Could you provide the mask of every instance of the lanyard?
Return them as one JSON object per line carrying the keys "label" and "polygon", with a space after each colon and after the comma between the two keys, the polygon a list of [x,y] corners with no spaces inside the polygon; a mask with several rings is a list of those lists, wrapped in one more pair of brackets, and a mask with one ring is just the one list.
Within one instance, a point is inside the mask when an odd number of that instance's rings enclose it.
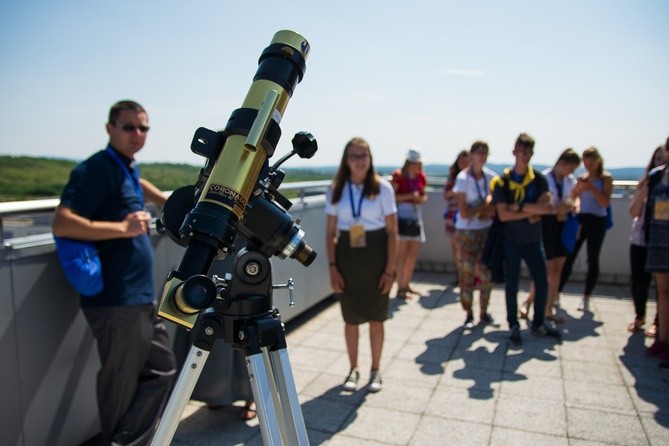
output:
{"label": "lanyard", "polygon": [[[469,172],[470,174],[474,180],[477,191],[478,194],[481,201],[485,201],[486,193],[485,195],[479,186],[479,181],[476,177],[474,172],[471,166]],[[484,183],[487,179],[484,171],[482,173]],[[485,187],[482,189],[485,190]]]}
{"label": "lanyard", "polygon": [[560,201],[562,200],[563,192],[563,186],[562,181],[559,182],[555,174],[554,169],[552,169],[551,172],[551,176],[552,176],[556,186],[556,188],[558,192],[558,196]]}
{"label": "lanyard", "polygon": [[349,187],[349,196],[351,209],[354,220],[358,220],[361,215],[362,206],[362,202],[364,197],[364,189],[361,193],[360,198],[358,203],[358,207],[357,212],[354,205],[353,190],[352,185],[349,181],[348,185]]}
{"label": "lanyard", "polygon": [[126,176],[129,180],[139,198],[141,206],[144,207],[144,198],[141,186],[140,187],[138,169],[134,168],[132,174],[128,167],[121,159],[114,149],[109,146],[106,148],[106,152],[120,165]]}

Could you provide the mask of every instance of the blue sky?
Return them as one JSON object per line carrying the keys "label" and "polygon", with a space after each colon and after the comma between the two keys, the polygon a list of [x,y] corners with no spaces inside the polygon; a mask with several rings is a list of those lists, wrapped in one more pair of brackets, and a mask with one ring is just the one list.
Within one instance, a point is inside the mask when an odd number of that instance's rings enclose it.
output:
{"label": "blue sky", "polygon": [[457,152],[478,139],[486,139],[491,147],[490,163],[510,163],[513,142],[520,131],[527,131],[537,139],[534,163],[551,164],[564,148],[599,147],[609,167],[644,166],[655,148],[669,137],[669,2],[661,0],[469,1],[334,1],[321,4],[311,1],[114,1],[1,1],[0,7],[0,154],[44,156],[82,160],[107,142],[104,125],[110,104],[120,99],[133,98],[147,107],[152,128],[139,160],[203,164],[204,160],[188,149],[195,128],[223,129],[232,111],[241,106],[257,68],[258,58],[277,30],[293,29],[307,38],[312,47],[303,81],[297,86],[281,124],[283,135],[274,158],[288,152],[293,133],[303,130],[311,131],[319,142],[319,152],[310,161],[290,160],[288,167],[337,165],[345,142],[353,136],[364,136],[371,144],[376,164],[400,165],[408,146],[421,146],[427,163],[451,163]]}

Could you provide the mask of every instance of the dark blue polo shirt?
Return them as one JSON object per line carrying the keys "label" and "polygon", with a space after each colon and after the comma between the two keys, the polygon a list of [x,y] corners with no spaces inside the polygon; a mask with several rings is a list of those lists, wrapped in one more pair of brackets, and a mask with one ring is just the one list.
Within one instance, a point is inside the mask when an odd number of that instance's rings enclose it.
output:
{"label": "dark blue polo shirt", "polygon": [[[142,200],[135,190],[132,179],[117,161],[104,150],[96,153],[73,169],[61,197],[61,205],[70,209],[79,215],[94,221],[122,221],[127,214],[144,209]],[[154,295],[152,278],[153,264],[153,253],[149,234],[145,234],[132,238],[122,238],[96,242],[102,266],[104,289],[97,296],[81,297],[81,307],[120,306],[133,306],[153,303]],[[116,152],[120,159],[131,172],[133,168],[131,160]]]}

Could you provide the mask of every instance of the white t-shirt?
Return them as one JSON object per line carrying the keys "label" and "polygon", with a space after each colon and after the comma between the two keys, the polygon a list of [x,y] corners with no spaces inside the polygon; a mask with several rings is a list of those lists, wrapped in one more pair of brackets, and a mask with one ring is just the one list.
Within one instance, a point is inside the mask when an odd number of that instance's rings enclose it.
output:
{"label": "white t-shirt", "polygon": [[[334,204],[331,203],[332,195],[332,187],[328,188],[326,195],[326,202],[325,211],[327,215],[333,216],[337,216],[337,228],[340,230],[348,231],[352,224],[362,224],[367,232],[380,229],[386,227],[385,217],[397,213],[394,190],[392,186],[386,179],[382,178],[380,184],[380,193],[372,199],[368,197],[362,197],[363,186],[353,184],[347,181],[342,190],[342,194],[338,203]],[[356,214],[360,214],[358,218],[354,218],[354,209]]]}
{"label": "white t-shirt", "polygon": [[[555,178],[552,174],[553,169],[552,167],[544,170],[542,173],[545,176],[549,186],[549,189],[552,195],[553,199],[553,205],[556,206],[559,204],[560,200],[560,196],[559,196]],[[562,180],[562,198],[563,200],[570,195],[572,189],[576,186],[577,182],[576,177],[572,174],[565,176]]]}
{"label": "white t-shirt", "polygon": [[[483,169],[483,178],[477,179],[466,169],[462,170],[457,176],[453,190],[456,193],[464,193],[466,203],[468,207],[475,207],[485,200],[487,195],[490,194],[490,182],[497,174],[490,169],[484,166]],[[464,218],[458,213],[455,224],[455,228],[461,230],[477,230],[486,228],[492,226],[492,220],[487,216],[480,219],[475,217],[468,219]]]}

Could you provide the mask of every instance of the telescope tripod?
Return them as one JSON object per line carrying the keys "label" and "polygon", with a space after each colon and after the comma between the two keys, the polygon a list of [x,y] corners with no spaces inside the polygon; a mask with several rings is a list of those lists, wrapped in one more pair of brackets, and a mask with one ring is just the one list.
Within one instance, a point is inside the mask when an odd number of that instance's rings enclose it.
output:
{"label": "telescope tripod", "polygon": [[[238,255],[234,263],[232,279],[223,281],[215,286],[219,295],[213,306],[200,316],[194,328],[195,338],[151,444],[155,446],[170,445],[184,409],[189,400],[215,341],[221,337],[236,349],[244,351],[264,445],[309,445],[308,438],[289,361],[283,328],[277,310],[272,307],[271,264],[267,256],[260,252],[243,249]],[[196,294],[207,292],[206,287],[195,287],[190,291]]]}

